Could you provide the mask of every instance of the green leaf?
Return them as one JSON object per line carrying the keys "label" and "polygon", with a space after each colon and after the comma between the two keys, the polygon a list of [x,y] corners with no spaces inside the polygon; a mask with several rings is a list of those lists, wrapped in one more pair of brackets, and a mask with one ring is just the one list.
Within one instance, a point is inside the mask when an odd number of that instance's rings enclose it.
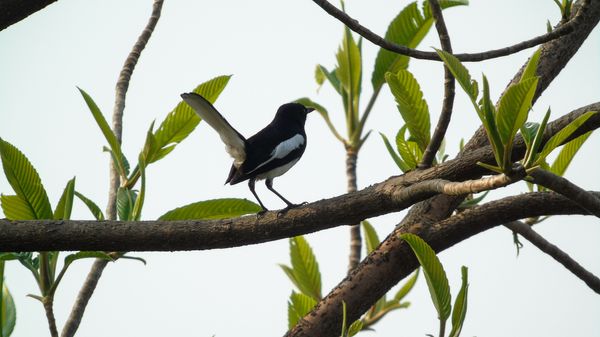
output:
{"label": "green leaf", "polygon": [[311,248],[302,236],[298,236],[289,239],[290,245],[291,268],[284,265],[279,265],[297,288],[304,294],[311,297],[317,301],[321,299],[321,275],[319,269],[318,263]]}
{"label": "green leaf", "polygon": [[307,314],[314,308],[317,303],[317,301],[311,297],[301,293],[297,293],[293,291],[288,302],[288,328],[291,329],[297,324],[299,320]]}
{"label": "green leaf", "polygon": [[[14,146],[0,138],[0,155],[6,178],[16,194],[24,202],[17,205],[20,210],[19,214],[33,214],[36,219],[52,219],[52,212],[49,200],[40,178],[37,172],[25,155]],[[19,203],[15,198],[9,198],[15,204]],[[24,207],[30,208],[25,212]]]}
{"label": "green leaf", "polygon": [[399,236],[410,245],[423,269],[423,271],[433,303],[438,313],[439,319],[444,322],[449,318],[451,310],[451,296],[447,278],[442,265],[432,248],[424,241],[416,235],[407,233]]}
{"label": "green leaf", "polygon": [[69,265],[75,261],[80,259],[93,258],[97,258],[105,260],[112,261],[114,260],[111,256],[104,252],[100,251],[81,251],[76,253],[70,254],[65,257],[64,262],[65,265]]}
{"label": "green leaf", "polygon": [[99,108],[91,97],[85,91],[80,88],[78,88],[93,116],[100,129],[109,145],[113,155],[113,160],[118,171],[121,176],[124,177],[127,175],[124,162],[123,161],[123,156],[121,146],[114,133],[107,122]]}
{"label": "green leaf", "polygon": [[354,321],[348,328],[347,336],[350,337],[355,335],[362,330],[363,326],[363,321],[359,319],[359,320]]}
{"label": "green leaf", "polygon": [[510,86],[499,100],[496,120],[499,136],[505,148],[505,157],[509,156],[506,152],[510,152],[512,148],[512,143],[515,135],[527,119],[529,110],[531,109],[532,101],[538,82],[539,77],[532,77]]}
{"label": "green leaf", "polygon": [[100,208],[91,200],[86,197],[80,193],[76,191],[74,193],[75,197],[76,196],[86,205],[95,218],[95,219],[100,221],[104,220],[104,216]]}
{"label": "green leaf", "polygon": [[335,73],[340,82],[340,88],[346,114],[346,120],[348,128],[348,134],[352,135],[357,128],[359,122],[358,113],[358,104],[360,92],[360,85],[362,72],[361,65],[362,60],[359,45],[355,42],[349,29],[345,26],[343,41],[336,54],[337,66]]}
{"label": "green leaf", "polygon": [[33,220],[38,219],[28,203],[20,197],[16,195],[6,195],[2,194],[0,197],[0,201],[5,217],[10,220]]}
{"label": "green leaf", "polygon": [[532,144],[536,134],[539,129],[540,124],[539,123],[529,122],[525,122],[521,128],[521,134],[523,138],[527,148],[530,148]]}
{"label": "green leaf", "polygon": [[[144,155],[140,153],[139,160],[139,164],[138,166],[140,170],[141,174],[141,185],[140,192],[138,196],[135,200],[135,202],[133,206],[131,218],[136,221],[140,221],[143,206],[145,198],[146,182],[145,168],[147,164]],[[151,134],[151,131],[148,132]]]}
{"label": "green leaf", "polygon": [[137,193],[134,191],[123,187],[119,187],[117,194],[117,210],[118,216],[121,221],[129,221],[133,220],[132,216],[133,212],[133,208],[135,204],[137,197]]}
{"label": "green leaf", "polygon": [[522,82],[528,79],[536,77],[536,73],[539,62],[539,58],[541,53],[541,47],[534,52],[534,53],[529,60],[524,71],[523,72],[521,76],[520,82]]}
{"label": "green leaf", "polygon": [[370,223],[370,222],[365,220],[361,222],[363,229],[365,239],[367,254],[370,254],[380,243],[380,241],[376,232],[374,228]]}
{"label": "green leaf", "polygon": [[75,183],[75,177],[68,181],[54,212],[54,219],[58,220],[59,219],[63,219],[67,220],[70,219],[73,203]]}
{"label": "green leaf", "polygon": [[7,337],[11,335],[13,331],[16,324],[16,306],[14,302],[13,298],[6,285],[3,282],[2,287],[2,293],[0,313],[1,325],[1,332],[3,337]]}
{"label": "green leaf", "polygon": [[[167,116],[153,135],[156,141],[156,151],[148,154],[146,160],[148,164],[152,163],[162,158],[172,151],[174,146],[178,144],[186,138],[196,127],[199,123],[200,119],[190,106],[182,100]],[[193,92],[202,96],[211,103],[214,103],[230,80],[231,75],[219,76],[203,83],[196,87]],[[164,150],[168,146],[172,147],[168,150]]]}
{"label": "green leaf", "polygon": [[123,255],[119,258],[122,259],[127,259],[140,262],[144,264],[144,265],[148,265],[147,264],[146,260],[140,257],[136,256]]}
{"label": "green leaf", "polygon": [[[424,2],[423,15],[419,10],[416,2],[412,2],[401,10],[388,26],[385,36],[385,40],[411,48],[416,48],[429,31],[434,21],[428,6]],[[378,91],[385,83],[385,74],[388,72],[396,73],[398,70],[407,68],[409,63],[409,57],[388,51],[388,50],[381,48],[378,53],[376,58],[371,80],[374,91]],[[441,0],[439,3],[442,9],[468,4],[467,0],[449,1]]]}
{"label": "green leaf", "polygon": [[460,209],[464,209],[472,207],[477,205],[488,195],[489,191],[490,190],[483,192],[480,196],[469,199],[464,200],[460,205],[459,207]]}
{"label": "green leaf", "polygon": [[481,107],[480,109],[475,105],[476,110],[481,120],[493,150],[496,161],[501,166],[504,156],[504,148],[501,141],[496,124],[496,111],[494,105],[491,100],[490,95],[489,83],[485,75],[483,75],[483,94]]}
{"label": "green leaf", "polygon": [[402,126],[396,136],[396,143],[398,152],[406,165],[408,166],[409,170],[415,169],[420,161],[422,154],[418,145],[414,142],[406,140],[405,134],[407,127],[406,125]]}
{"label": "green leaf", "polygon": [[591,131],[582,135],[567,143],[561,150],[559,154],[551,166],[550,171],[562,177],[570,164],[572,160],[581,147],[589,137],[592,133]]}
{"label": "green leaf", "polygon": [[413,274],[406,282],[398,291],[395,295],[394,297],[394,301],[398,303],[399,302],[404,299],[404,298],[413,288],[418,278],[420,269],[417,269]]}
{"label": "green leaf", "polygon": [[527,146],[527,150],[525,155],[523,161],[525,168],[530,168],[537,159],[539,147],[541,143],[551,111],[549,107],[542,121],[535,130],[535,135],[532,140],[528,141],[526,138],[531,136],[524,134],[528,132],[528,131],[523,132],[523,127],[521,130]]}
{"label": "green leaf", "polygon": [[209,219],[220,219],[240,216],[246,214],[250,214],[255,213],[261,210],[260,206],[246,199],[227,198],[223,199],[217,199],[202,201],[183,206],[170,211],[161,216],[159,219],[164,221],[171,220]]}
{"label": "green leaf", "polygon": [[317,65],[317,67],[328,81],[329,81],[332,86],[338,93],[339,94],[341,94],[341,84],[336,74],[336,70],[330,71],[325,67],[321,65]]}
{"label": "green leaf", "polygon": [[315,109],[321,116],[325,121],[330,130],[336,138],[342,142],[342,143],[346,143],[346,141],[338,132],[330,120],[328,112],[326,108],[319,104],[306,97],[304,97],[296,100],[295,102],[299,103],[307,107],[311,107]]}
{"label": "green leaf", "polygon": [[455,57],[449,53],[439,49],[435,49],[438,54],[448,68],[454,76],[457,81],[474,104],[476,104],[478,93],[478,86],[476,81],[472,79],[466,67]]}
{"label": "green leaf", "polygon": [[549,154],[557,147],[564,143],[571,135],[574,132],[582,125],[593,115],[598,112],[593,111],[589,111],[584,114],[580,116],[566,126],[549,139],[544,146],[541,152],[536,161],[536,164],[538,164],[543,161],[544,161],[548,154]]}
{"label": "green leaf", "polygon": [[468,282],[468,268],[463,265],[461,269],[462,279],[462,283],[461,287],[454,304],[452,315],[452,329],[450,333],[449,337],[459,337],[460,333],[461,333],[467,310]]}
{"label": "green leaf", "polygon": [[397,74],[386,73],[386,80],[397,103],[397,107],[411,135],[419,146],[422,151],[425,150],[430,140],[430,117],[427,103],[423,98],[423,94],[417,81],[409,71],[405,70],[399,70]]}
{"label": "green leaf", "polygon": [[404,173],[410,170],[411,168],[400,158],[396,152],[392,147],[388,139],[384,134],[380,132],[380,135],[385,145],[388,152],[396,164],[400,169]]}

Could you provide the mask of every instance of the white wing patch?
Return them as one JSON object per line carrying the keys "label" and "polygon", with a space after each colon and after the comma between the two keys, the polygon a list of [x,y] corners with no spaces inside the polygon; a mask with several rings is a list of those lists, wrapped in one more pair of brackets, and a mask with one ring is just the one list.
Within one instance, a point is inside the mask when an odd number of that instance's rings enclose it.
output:
{"label": "white wing patch", "polygon": [[261,167],[276,159],[280,159],[286,157],[290,153],[303,145],[305,141],[304,137],[300,134],[297,134],[292,137],[278,144],[275,148],[271,153],[269,159],[259,165],[253,170],[247,173],[252,173]]}

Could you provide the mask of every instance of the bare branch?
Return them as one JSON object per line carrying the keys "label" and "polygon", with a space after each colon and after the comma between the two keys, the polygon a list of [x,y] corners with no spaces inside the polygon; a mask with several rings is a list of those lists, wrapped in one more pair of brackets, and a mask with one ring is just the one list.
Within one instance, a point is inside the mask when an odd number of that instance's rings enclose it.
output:
{"label": "bare branch", "polygon": [[[440,115],[435,131],[427,147],[424,152],[422,160],[419,164],[419,168],[426,168],[431,166],[436,154],[439,149],[444,138],[451,119],[455,94],[455,80],[450,70],[444,64],[444,74],[445,78],[444,85],[444,98]],[[435,19],[436,26],[442,50],[452,54],[452,48],[450,38],[446,27],[441,8],[437,0],[429,0],[428,2],[431,8],[432,14]]]}
{"label": "bare branch", "polygon": [[[116,86],[115,102],[112,119],[113,125],[113,131],[118,141],[122,142],[122,125],[123,113],[125,106],[125,99],[132,73],[142,52],[149,40],[161,15],[163,0],[154,0],[152,13],[145,27],[125,62],[120,73]],[[92,266],[75,302],[71,312],[63,328],[62,337],[72,337],[78,328],[89,300],[92,295],[106,265],[108,261],[101,259],[97,259]],[[112,220],[116,219],[116,205],[117,193],[120,183],[120,177],[113,161],[110,159],[110,174],[109,195],[106,212],[107,218]]]}
{"label": "bare branch", "polygon": [[584,282],[594,291],[600,295],[600,279],[581,266],[578,262],[574,260],[566,253],[556,246],[546,240],[528,225],[520,221],[513,221],[503,225],[519,234],[529,241],[543,252],[551,256],[555,260],[561,264]]}
{"label": "bare branch", "polygon": [[[362,242],[360,226],[357,222],[350,227],[350,242],[348,271],[350,271],[356,267],[360,261],[361,257]],[[347,187],[347,192],[353,192],[357,191],[357,173],[356,169],[358,153],[358,150],[350,146],[346,146],[346,165]]]}
{"label": "bare branch", "polygon": [[[351,17],[331,4],[326,0],[312,0],[329,14],[336,18],[361,36],[384,49],[400,54],[420,59],[424,59],[437,61],[441,61],[437,53],[421,51],[396,44],[385,39],[360,24],[359,21]],[[583,7],[573,19],[553,31],[516,44],[511,46],[483,52],[454,54],[458,59],[464,62],[475,62],[510,55],[518,52],[559,38],[572,32],[578,24],[580,20],[580,16],[584,11]],[[590,1],[586,0],[584,6],[585,8]]]}
{"label": "bare branch", "polygon": [[46,315],[49,327],[50,333],[52,337],[59,337],[56,325],[55,316],[53,310],[53,296],[48,296],[50,297],[46,297],[42,298],[42,302]]}
{"label": "bare branch", "polygon": [[4,0],[0,2],[0,31],[24,19],[30,15],[57,1],[58,0]]}
{"label": "bare branch", "polygon": [[577,203],[591,214],[592,214],[600,218],[600,199],[566,179],[566,178],[556,175],[551,172],[541,169],[537,169],[529,174],[534,178],[534,183],[538,184],[563,195]]}
{"label": "bare branch", "polygon": [[400,226],[392,233],[319,303],[312,312],[306,315],[286,336],[290,337],[309,336],[333,336],[339,333],[342,317],[342,300],[347,304],[347,321],[354,321],[396,284],[418,267],[418,263],[411,250],[398,236],[404,233],[412,233],[421,237],[438,253],[481,232],[505,223],[533,216],[567,214],[586,214],[586,211],[568,199],[554,192],[536,192],[517,195],[490,202],[464,211],[444,220],[431,224],[420,222]]}

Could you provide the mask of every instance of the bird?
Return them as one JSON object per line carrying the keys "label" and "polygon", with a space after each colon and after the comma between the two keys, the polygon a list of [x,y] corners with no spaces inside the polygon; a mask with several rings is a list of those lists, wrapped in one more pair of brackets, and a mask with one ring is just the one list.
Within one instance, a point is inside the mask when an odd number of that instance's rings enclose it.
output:
{"label": "bird", "polygon": [[274,118],[266,127],[247,139],[234,128],[217,110],[212,104],[201,95],[192,92],[181,94],[182,99],[213,129],[218,133],[233,161],[231,168],[225,183],[232,185],[248,180],[248,187],[260,205],[262,210],[258,214],[263,214],[268,210],[258,196],[255,190],[255,181],[264,179],[266,187],[281,199],[287,206],[284,211],[298,206],[284,197],[273,188],[273,180],[285,173],[298,162],[305,150],[307,143],[306,133],[304,129],[307,115],[315,109],[298,103],[287,103],[280,106],[277,111]]}

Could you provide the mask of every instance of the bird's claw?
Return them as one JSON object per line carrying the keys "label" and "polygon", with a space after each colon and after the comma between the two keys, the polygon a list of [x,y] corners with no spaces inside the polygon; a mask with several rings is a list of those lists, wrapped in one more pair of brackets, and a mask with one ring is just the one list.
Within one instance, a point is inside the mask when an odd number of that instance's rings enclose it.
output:
{"label": "bird's claw", "polygon": [[284,215],[290,210],[297,207],[302,206],[308,203],[306,202],[301,202],[303,203],[295,204],[288,204],[288,206],[287,207],[283,209],[278,211],[277,215],[279,216],[277,217]]}

